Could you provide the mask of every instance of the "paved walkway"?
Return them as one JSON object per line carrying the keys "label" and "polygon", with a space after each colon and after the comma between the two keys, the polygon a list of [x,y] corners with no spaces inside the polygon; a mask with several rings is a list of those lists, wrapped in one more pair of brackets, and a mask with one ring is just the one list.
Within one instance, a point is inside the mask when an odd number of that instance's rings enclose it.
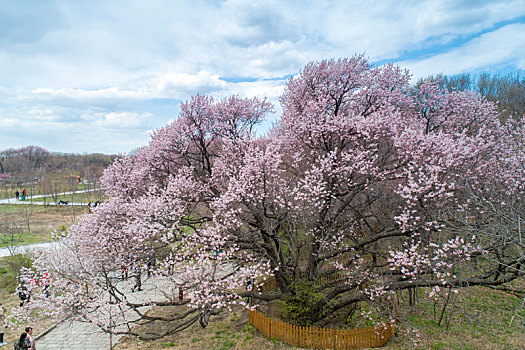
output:
{"label": "paved walkway", "polygon": [[[101,332],[99,328],[91,324],[78,322],[67,322],[57,327],[40,339],[36,340],[37,349],[42,350],[59,350],[63,349],[82,350],[98,350],[109,349],[110,339],[110,335]],[[114,336],[113,345],[115,345],[119,338],[115,337]]]}
{"label": "paved walkway", "polygon": [[0,258],[8,256],[12,255],[10,249],[14,251],[15,254],[25,253],[32,252],[42,249],[45,249],[51,247],[56,242],[47,242],[43,243],[38,243],[34,244],[17,246],[10,248],[0,248]]}
{"label": "paved walkway", "polygon": [[[36,341],[36,346],[38,350],[68,350],[72,349],[93,350],[106,350],[110,348],[110,336],[91,324],[74,321],[61,324]],[[128,299],[133,303],[150,301],[151,302],[167,301],[167,295],[178,298],[178,289],[175,289],[173,283],[165,277],[159,276],[144,279],[142,286],[143,290],[141,292],[127,293]],[[130,290],[134,282],[132,277],[127,281],[119,283],[119,289],[124,290]],[[126,319],[130,320],[134,322],[139,320],[138,315],[132,311],[125,315]],[[230,264],[221,271],[222,274],[227,274],[232,272]],[[119,336],[113,336],[113,345],[115,345],[121,337]],[[147,305],[139,310],[143,313],[152,307]],[[126,329],[122,326],[116,329]],[[191,293],[190,290],[185,293]]]}
{"label": "paved walkway", "polygon": [[[110,335],[101,331],[99,328],[91,324],[74,321],[68,321],[59,325],[48,333],[36,341],[38,350],[67,350],[71,349],[94,350],[104,350],[110,348]],[[147,300],[160,301],[167,300],[163,293],[168,291],[170,287],[166,283],[166,278],[160,277],[153,277],[143,281],[141,292],[129,293],[127,295],[131,302],[145,301]],[[135,280],[131,278],[124,282],[120,282],[125,285],[120,288],[130,290]],[[135,321],[140,318],[133,312],[129,312],[126,316],[127,319]],[[113,336],[113,346],[117,343],[121,336]],[[149,310],[151,306],[141,308],[141,313]]]}
{"label": "paved walkway", "polygon": [[[18,200],[15,198],[0,199],[0,204],[25,204],[42,205],[46,204],[47,205],[57,205],[52,201],[45,203],[42,201],[31,201],[31,199],[45,198],[49,198],[53,196],[49,194],[47,195],[40,195],[28,196],[25,201]],[[58,196],[71,194],[75,194],[96,191],[100,189],[91,189],[89,190],[84,190],[72,191],[64,192],[56,194]],[[69,205],[85,205],[88,203],[71,203],[70,201]]]}

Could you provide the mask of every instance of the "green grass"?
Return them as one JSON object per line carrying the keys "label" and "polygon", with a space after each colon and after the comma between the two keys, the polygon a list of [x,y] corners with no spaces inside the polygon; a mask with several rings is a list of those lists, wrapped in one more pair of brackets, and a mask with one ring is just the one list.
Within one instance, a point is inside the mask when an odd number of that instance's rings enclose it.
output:
{"label": "green grass", "polygon": [[17,189],[20,193],[25,188],[28,194],[39,195],[44,193],[41,184],[25,184],[19,185],[7,184],[9,185],[4,184],[0,189],[0,199],[15,198],[15,193]]}
{"label": "green grass", "polygon": [[[52,235],[51,233],[43,234],[29,234],[25,232],[18,237],[16,242],[15,242],[14,246],[20,246],[39,243],[47,242],[52,241]],[[4,248],[9,246],[11,244],[5,244],[5,242],[0,241],[0,248]]]}
{"label": "green grass", "polygon": [[[2,300],[9,299],[15,299],[18,297],[13,295],[18,284],[16,276],[16,271],[21,266],[30,266],[31,264],[29,257],[24,255],[20,255],[4,257],[0,258],[0,297]],[[11,294],[14,298],[10,298]]]}
{"label": "green grass", "polygon": [[4,204],[0,205],[0,214],[20,213],[24,210],[26,205],[28,205],[32,207],[27,207],[28,210],[39,211],[43,211],[46,209],[44,208],[38,208],[40,207],[35,205],[31,206],[30,203],[31,202],[27,202],[27,204]]}
{"label": "green grass", "polygon": [[[448,305],[442,323],[438,326],[438,320],[443,304],[437,304],[436,315],[434,317],[434,303],[421,295],[413,314],[403,321],[402,327],[408,327],[408,322],[421,333],[419,348],[440,349],[497,349],[504,343],[506,349],[523,349],[525,345],[525,339],[522,326],[516,316],[511,324],[512,316],[518,311],[518,316],[525,317],[525,310],[520,310],[521,300],[514,296],[485,288],[477,287],[472,287],[460,291],[458,296]],[[408,344],[409,340],[406,332],[398,336],[394,343],[398,344],[402,343]]]}

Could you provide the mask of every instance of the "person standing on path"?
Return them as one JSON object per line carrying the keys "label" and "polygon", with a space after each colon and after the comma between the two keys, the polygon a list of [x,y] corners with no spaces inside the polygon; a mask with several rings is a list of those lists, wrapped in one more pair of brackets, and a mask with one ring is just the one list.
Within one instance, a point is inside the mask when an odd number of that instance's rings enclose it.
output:
{"label": "person standing on path", "polygon": [[30,297],[30,293],[25,284],[25,283],[22,282],[19,287],[18,292],[18,293],[20,300],[20,307],[22,307],[26,301],[29,303]]}
{"label": "person standing on path", "polygon": [[49,273],[47,272],[45,272],[41,278],[40,281],[42,287],[46,298],[49,298],[50,295],[49,290],[50,280]]}
{"label": "person standing on path", "polygon": [[19,193],[18,188],[15,192],[16,201],[17,200],[19,200],[20,195],[20,191]]}
{"label": "person standing on path", "polygon": [[8,343],[4,342],[4,334],[7,328],[7,320],[5,314],[6,312],[4,307],[2,303],[0,303],[0,346],[3,346],[7,344]]}
{"label": "person standing on path", "polygon": [[30,347],[31,350],[36,350],[35,343],[35,339],[33,333],[33,328],[29,326],[28,325],[25,330],[27,334],[26,340],[28,340]]}
{"label": "person standing on path", "polygon": [[128,269],[126,265],[124,263],[121,268],[121,276],[123,281],[127,281],[128,279]]}
{"label": "person standing on path", "polygon": [[27,190],[23,189],[21,199],[21,201],[25,201],[26,195],[26,191]]}
{"label": "person standing on path", "polygon": [[147,265],[147,277],[150,278],[150,277],[153,272],[153,268],[155,267],[156,263],[156,259],[154,255],[151,255],[148,260]]}
{"label": "person standing on path", "polygon": [[141,288],[141,270],[140,265],[137,264],[135,268],[135,285],[132,289],[132,292],[136,291],[135,290],[139,291],[143,290]]}
{"label": "person standing on path", "polygon": [[174,250],[170,250],[168,258],[168,275],[173,275],[174,271],[174,263],[175,265],[173,251]]}

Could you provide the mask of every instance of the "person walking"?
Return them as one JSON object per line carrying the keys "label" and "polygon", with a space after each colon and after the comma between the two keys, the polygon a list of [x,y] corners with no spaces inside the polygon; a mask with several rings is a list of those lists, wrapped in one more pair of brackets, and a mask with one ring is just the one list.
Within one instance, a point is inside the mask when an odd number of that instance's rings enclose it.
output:
{"label": "person walking", "polygon": [[174,271],[174,264],[175,266],[173,250],[170,250],[168,258],[168,275],[173,275]]}
{"label": "person walking", "polygon": [[7,325],[6,312],[5,308],[1,302],[0,305],[0,346],[3,346],[7,344],[8,343],[4,342],[4,336],[5,332],[7,329]]}
{"label": "person walking", "polygon": [[147,269],[148,269],[147,273],[147,277],[150,278],[151,274],[153,273],[153,269],[156,265],[156,259],[154,255],[151,255],[148,260],[147,265]]}
{"label": "person walking", "polygon": [[46,298],[49,298],[50,295],[49,290],[50,280],[49,273],[47,272],[45,272],[42,276],[40,280],[41,285],[45,294]]}
{"label": "person walking", "polygon": [[26,195],[26,189],[23,189],[21,199],[21,201],[25,201]]}
{"label": "person walking", "polygon": [[15,192],[16,201],[17,200],[19,200],[20,195],[20,191],[19,193],[18,188]]}
{"label": "person walking", "polygon": [[140,265],[137,264],[135,267],[135,285],[132,289],[131,291],[134,292],[135,290],[139,291],[143,290],[141,288],[141,270]]}
{"label": "person walking", "polygon": [[33,328],[29,326],[27,327],[26,327],[25,331],[27,334],[26,340],[29,342],[30,346],[30,348],[28,349],[35,350],[36,350],[35,343],[35,338],[33,334]]}
{"label": "person walking", "polygon": [[128,279],[128,269],[126,265],[124,263],[121,267],[121,276],[123,281],[127,281]]}
{"label": "person walking", "polygon": [[29,303],[30,297],[30,293],[25,284],[22,282],[18,290],[18,294],[20,299],[20,305],[18,306],[22,307],[26,301]]}
{"label": "person walking", "polygon": [[22,333],[19,339],[14,344],[14,350],[30,350],[30,346],[28,341],[27,340],[27,333],[23,332],[25,333]]}

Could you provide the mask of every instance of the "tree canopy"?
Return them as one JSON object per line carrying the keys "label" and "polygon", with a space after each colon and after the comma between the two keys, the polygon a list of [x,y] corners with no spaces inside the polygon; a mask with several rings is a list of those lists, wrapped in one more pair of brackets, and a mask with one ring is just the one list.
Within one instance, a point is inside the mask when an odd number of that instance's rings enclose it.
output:
{"label": "tree canopy", "polygon": [[[231,97],[217,101],[209,96],[196,96],[182,104],[179,119],[155,132],[149,145],[128,157],[122,157],[106,170],[102,182],[109,200],[68,230],[68,234],[60,239],[56,254],[43,254],[36,260],[32,274],[50,273],[52,282],[51,297],[39,297],[33,307],[46,307],[52,314],[88,320],[108,330],[117,322],[128,323],[127,317],[109,319],[111,315],[133,312],[152,320],[140,310],[145,305],[188,305],[192,308],[169,319],[173,324],[169,332],[180,330],[199,319],[204,326],[209,316],[236,303],[244,304],[248,295],[257,301],[278,299],[307,306],[294,317],[304,324],[314,323],[356,302],[368,302],[388,317],[392,314],[392,297],[397,291],[417,287],[428,287],[430,296],[477,284],[502,288],[523,274],[524,255],[519,220],[523,213],[523,124],[513,119],[501,124],[497,107],[474,92],[444,89],[435,81],[425,81],[414,89],[409,84],[410,73],[392,65],[373,67],[362,55],[349,58],[309,63],[297,76],[290,79],[281,98],[283,113],[279,123],[264,137],[256,137],[254,127],[274,108],[266,99]],[[154,256],[161,262],[153,268],[162,298],[136,301],[112,276],[124,266],[143,266]],[[278,288],[272,292],[259,290],[250,283],[274,276]],[[299,300],[301,288],[308,288],[315,297]],[[152,339],[166,333],[140,335],[129,329],[124,332]],[[180,287],[189,291],[184,301],[177,300]]]}

